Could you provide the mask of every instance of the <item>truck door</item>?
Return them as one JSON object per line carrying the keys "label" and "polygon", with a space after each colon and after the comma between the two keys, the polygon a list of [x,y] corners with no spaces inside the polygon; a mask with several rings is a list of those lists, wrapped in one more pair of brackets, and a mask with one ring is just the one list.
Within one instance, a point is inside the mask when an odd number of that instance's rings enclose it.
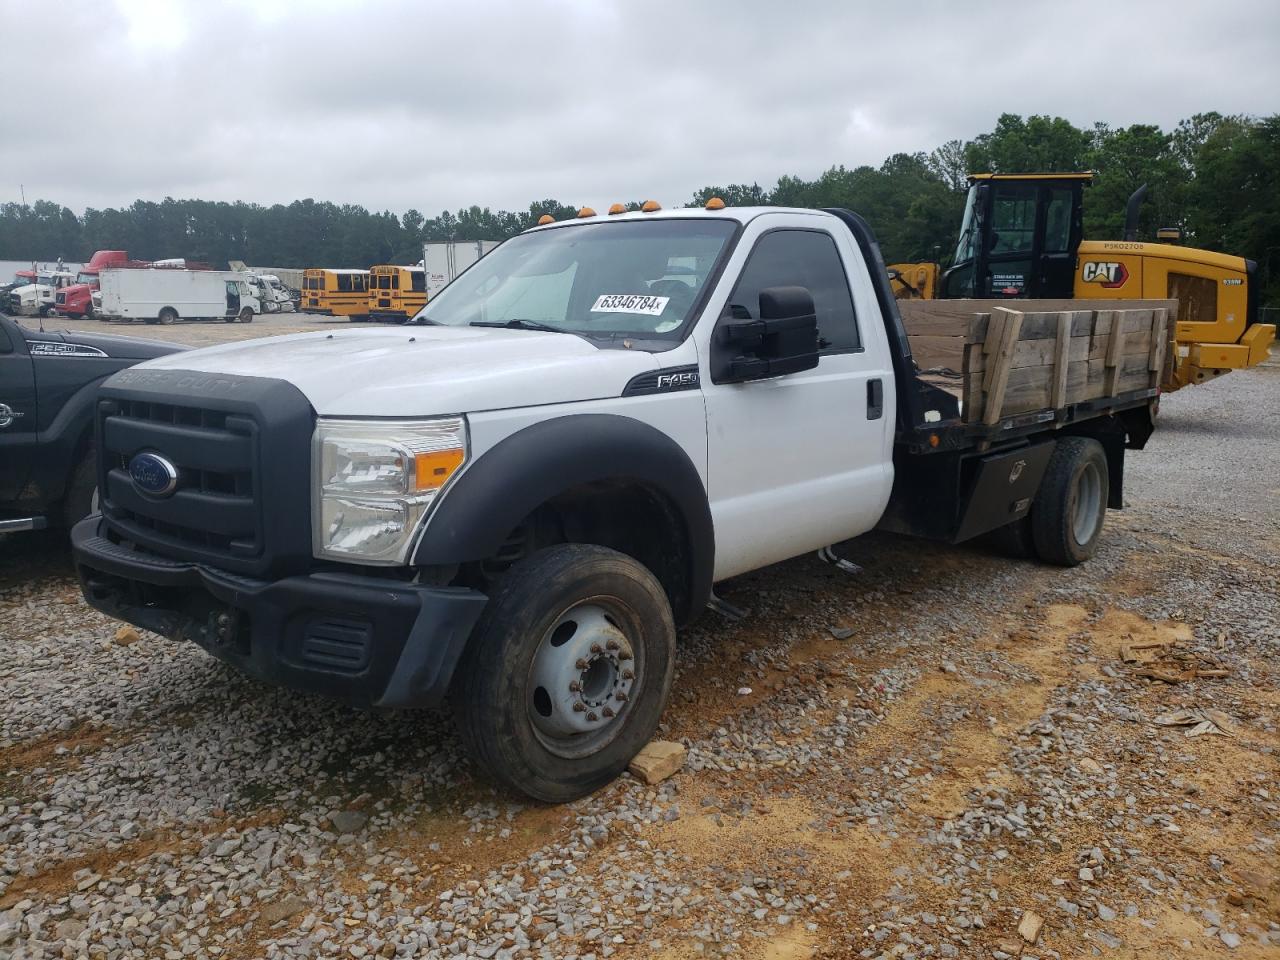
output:
{"label": "truck door", "polygon": [[33,459],[37,428],[37,409],[33,367],[25,339],[15,325],[6,319],[0,317],[0,501],[10,501],[17,498],[26,483]]}
{"label": "truck door", "polygon": [[[798,216],[768,218],[775,226],[754,239],[744,264],[720,315],[759,318],[759,293],[768,287],[801,285],[813,294],[819,327],[820,360],[814,369],[774,378],[743,383],[713,383],[704,357],[702,377],[708,429],[708,482],[716,535],[716,579],[720,579],[855,536],[874,527],[887,501],[892,483],[892,377],[882,331],[869,329],[880,322],[867,288],[857,309],[849,281],[851,268],[866,272],[852,240],[813,226],[813,218]],[[716,348],[714,335],[706,352]]]}
{"label": "truck door", "polygon": [[236,281],[226,281],[226,316],[238,316],[240,309],[240,290]]}

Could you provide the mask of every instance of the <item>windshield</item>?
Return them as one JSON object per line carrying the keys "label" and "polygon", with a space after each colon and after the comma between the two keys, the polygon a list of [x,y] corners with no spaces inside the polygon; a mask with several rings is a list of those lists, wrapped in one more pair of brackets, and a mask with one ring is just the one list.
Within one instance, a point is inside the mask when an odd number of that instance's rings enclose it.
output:
{"label": "windshield", "polygon": [[77,277],[76,282],[80,284],[89,284],[97,282],[98,276],[97,272],[87,272],[81,271]]}
{"label": "windshield", "polygon": [[952,262],[957,264],[974,258],[976,251],[977,215],[976,210],[979,191],[979,184],[974,184],[969,189],[962,221],[959,239]]}
{"label": "windshield", "polygon": [[582,224],[524,234],[502,244],[443,289],[419,314],[417,318],[445,325],[518,325],[522,321],[589,336],[631,335],[639,338],[676,339],[735,230],[734,221],[698,218]]}

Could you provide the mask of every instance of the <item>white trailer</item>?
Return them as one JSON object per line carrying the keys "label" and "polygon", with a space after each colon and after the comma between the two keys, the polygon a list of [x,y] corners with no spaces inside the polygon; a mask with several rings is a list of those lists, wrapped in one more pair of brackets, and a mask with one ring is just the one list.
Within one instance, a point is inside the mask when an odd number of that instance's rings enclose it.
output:
{"label": "white trailer", "polygon": [[103,269],[100,275],[101,299],[100,314],[111,320],[140,320],[150,323],[172,323],[179,319],[220,319],[229,322],[251,322],[262,310],[262,304],[249,283],[247,274],[237,271],[194,270],[167,268],[125,269]]}
{"label": "white trailer", "polygon": [[426,276],[426,289],[428,301],[461,273],[497,246],[501,241],[479,241],[424,242],[423,249],[424,255],[422,263]]}

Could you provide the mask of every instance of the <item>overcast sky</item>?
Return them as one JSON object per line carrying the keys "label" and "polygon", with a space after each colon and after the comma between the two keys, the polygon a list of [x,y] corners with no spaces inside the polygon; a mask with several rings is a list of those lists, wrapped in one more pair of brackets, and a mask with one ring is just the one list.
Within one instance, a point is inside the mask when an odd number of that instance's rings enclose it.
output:
{"label": "overcast sky", "polygon": [[1155,122],[1168,128],[1197,111],[1266,114],[1280,112],[1280,4],[1272,0],[1163,0],[1159,2],[870,3],[805,0],[485,2],[282,0],[0,0],[0,200],[47,198],[80,210],[168,196],[275,203],[310,197],[401,212],[413,206],[429,216],[470,203],[517,210],[542,197],[595,205],[650,196],[677,205],[703,185],[757,181],[768,188],[783,173],[812,178],[833,164],[877,164],[892,152],[925,150],[988,130],[1001,112],[1058,114],[1079,125]]}

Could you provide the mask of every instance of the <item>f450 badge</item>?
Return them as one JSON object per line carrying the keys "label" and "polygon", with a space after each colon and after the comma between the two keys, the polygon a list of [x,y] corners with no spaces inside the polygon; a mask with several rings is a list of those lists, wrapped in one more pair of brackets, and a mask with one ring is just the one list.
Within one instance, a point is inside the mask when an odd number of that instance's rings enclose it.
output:
{"label": "f450 badge", "polygon": [[1082,278],[1083,282],[1100,284],[1103,288],[1117,288],[1123,286],[1129,275],[1128,270],[1122,262],[1085,262],[1082,266]]}

